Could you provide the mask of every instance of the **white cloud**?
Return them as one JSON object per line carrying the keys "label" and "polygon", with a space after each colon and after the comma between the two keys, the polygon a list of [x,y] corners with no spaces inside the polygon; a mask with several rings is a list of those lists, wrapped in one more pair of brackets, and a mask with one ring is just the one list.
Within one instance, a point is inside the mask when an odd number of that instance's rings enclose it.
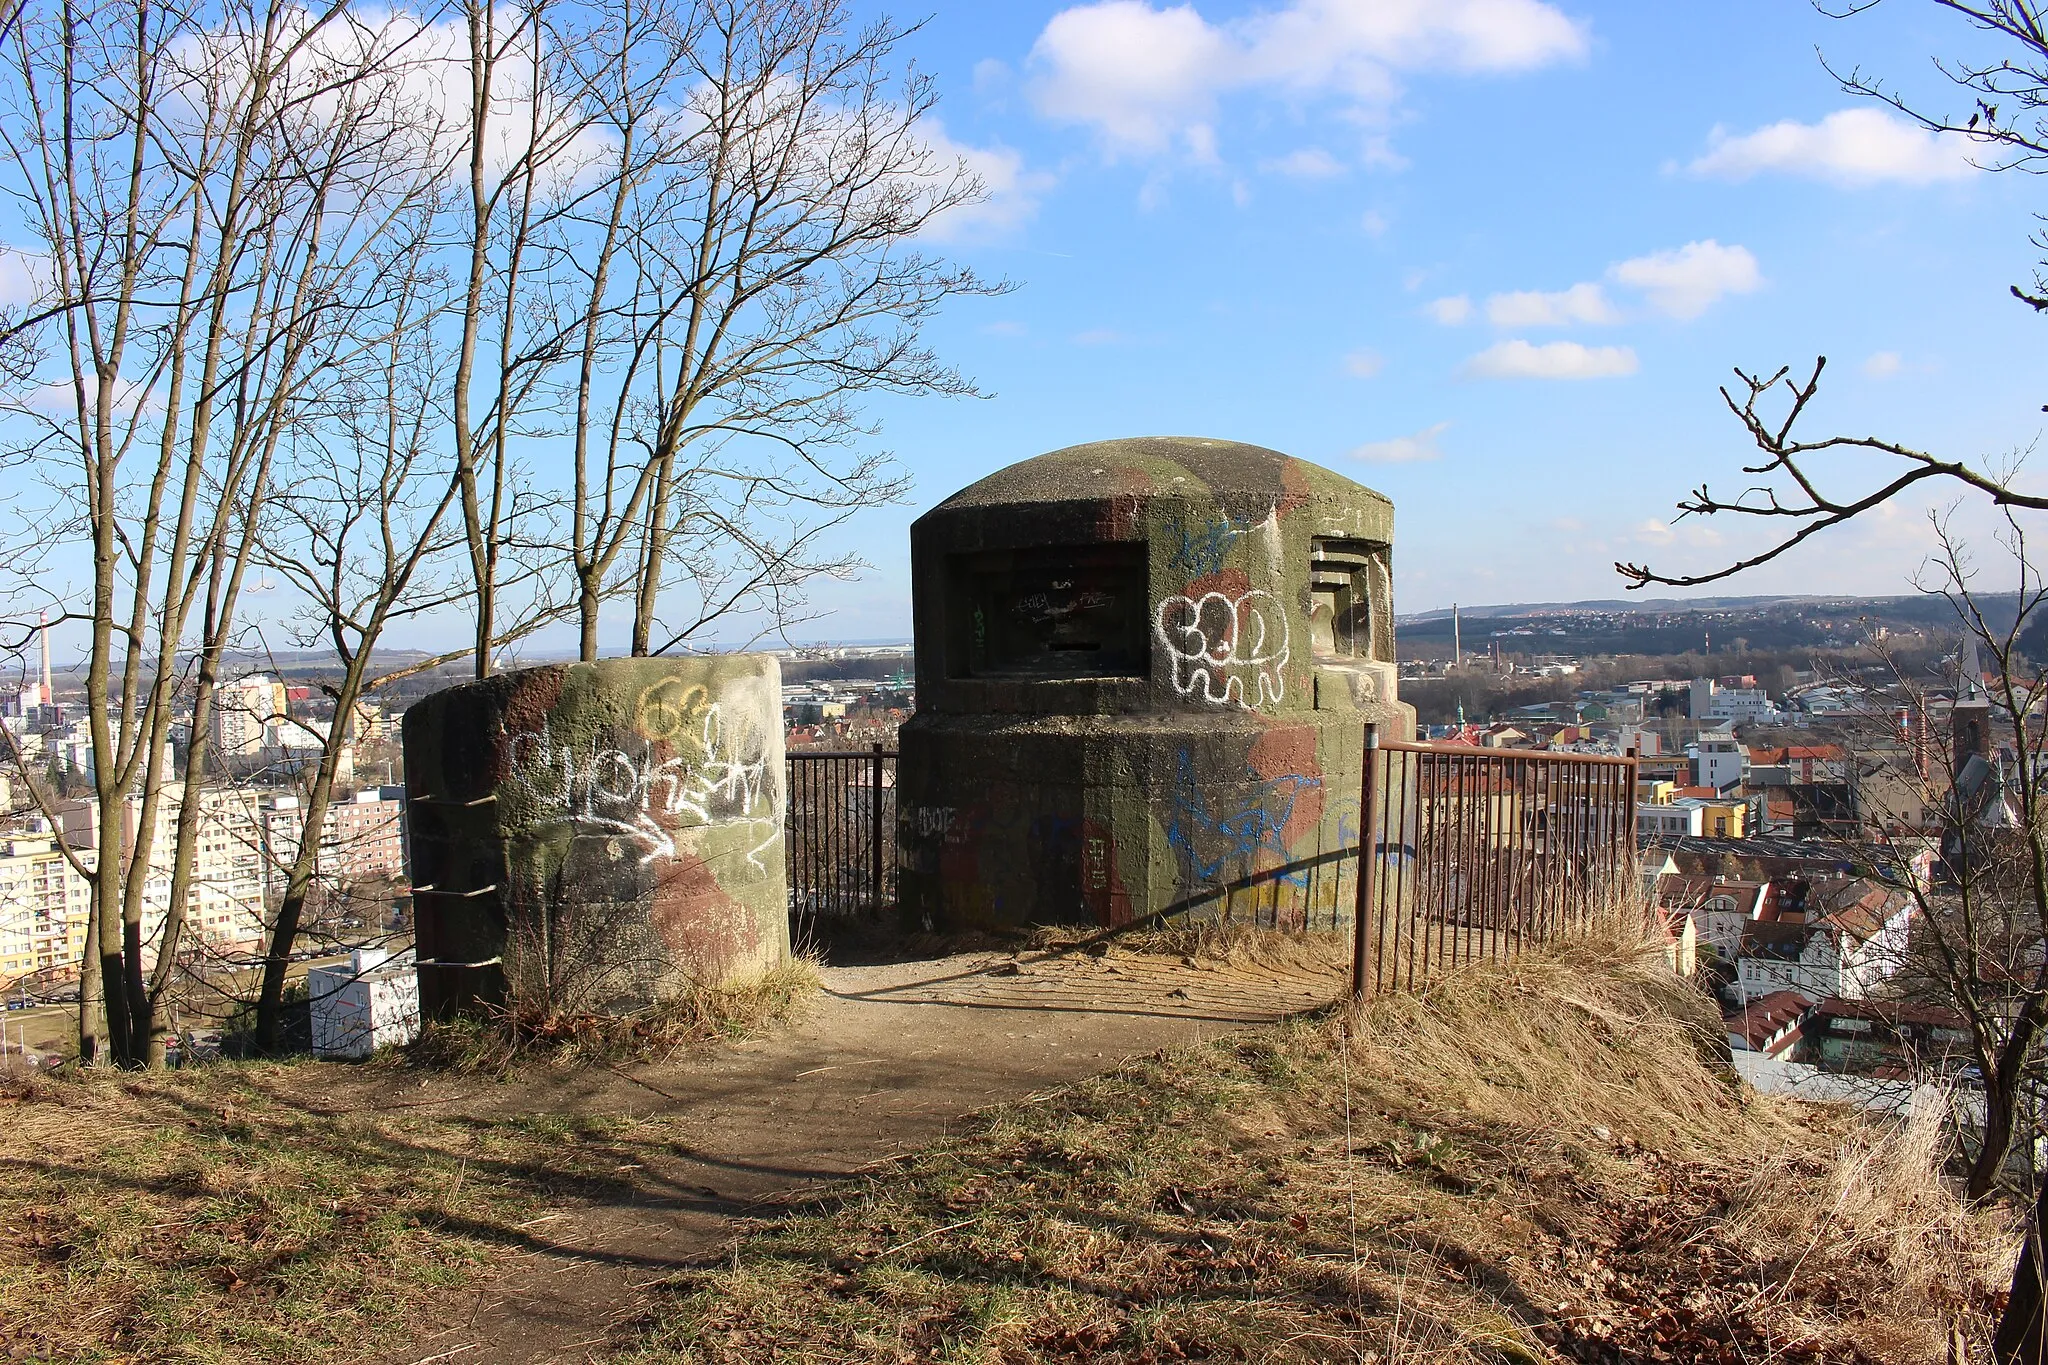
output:
{"label": "white cloud", "polygon": [[1108,0],[1055,13],[1033,46],[1030,60],[1037,73],[1031,94],[1040,112],[1058,121],[1094,125],[1108,147],[1148,152],[1164,151],[1177,136],[1204,125],[1231,55],[1229,41],[1188,5],[1157,11],[1142,0]]}
{"label": "white cloud", "polygon": [[1690,164],[1691,173],[1741,180],[1766,170],[1809,176],[1843,185],[1862,186],[1885,182],[1924,184],[1967,177],[1976,169],[1969,163],[1970,139],[1960,134],[1935,134],[1895,114],[1872,108],[1851,108],[1829,114],[1813,125],[1787,120],[1735,137],[1718,127],[1709,134],[1709,150]]}
{"label": "white cloud", "polygon": [[1390,225],[1388,219],[1377,210],[1367,210],[1360,219],[1360,227],[1368,235],[1376,238],[1384,235]]}
{"label": "white cloud", "polygon": [[1093,328],[1074,334],[1071,339],[1074,344],[1089,347],[1117,344],[1129,340],[1125,333],[1112,328]]}
{"label": "white cloud", "polygon": [[1435,299],[1425,306],[1425,312],[1437,323],[1448,326],[1460,325],[1469,320],[1472,314],[1472,305],[1469,297],[1463,294]]}
{"label": "white cloud", "polygon": [[1895,351],[1880,351],[1873,354],[1865,360],[1862,366],[1863,373],[1868,377],[1875,379],[1884,379],[1896,376],[1903,368],[1901,355]]}
{"label": "white cloud", "polygon": [[1007,90],[1013,79],[1012,72],[1006,63],[994,58],[986,58],[976,63],[972,69],[973,86],[977,94],[987,97],[995,97]]}
{"label": "white cloud", "polygon": [[1358,378],[1369,379],[1377,376],[1383,370],[1384,360],[1379,354],[1371,350],[1360,350],[1349,353],[1344,360],[1344,367],[1347,373]]}
{"label": "white cloud", "polygon": [[1486,302],[1487,319],[1496,326],[1509,327],[1567,326],[1576,323],[1606,325],[1621,322],[1621,316],[1597,283],[1579,283],[1565,290],[1551,293],[1526,291],[1492,295]]}
{"label": "white cloud", "polygon": [[1614,281],[1643,291],[1651,305],[1669,316],[1687,320],[1698,316],[1726,293],[1752,293],[1763,281],[1754,255],[1740,245],[1724,247],[1712,238],[1618,263],[1607,272]]}
{"label": "white cloud", "polygon": [[1308,147],[1295,150],[1280,158],[1261,162],[1261,169],[1300,179],[1327,179],[1345,175],[1346,167],[1328,152],[1318,147]]}
{"label": "white cloud", "polygon": [[1413,434],[1361,445],[1350,452],[1352,458],[1364,461],[1383,463],[1404,463],[1434,461],[1443,453],[1436,442],[1452,423],[1443,420]]}
{"label": "white cloud", "polygon": [[920,131],[927,146],[945,166],[960,166],[980,178],[986,196],[979,202],[948,210],[927,227],[922,235],[937,241],[997,235],[1023,225],[1036,211],[1040,197],[1055,181],[1049,173],[1028,170],[1018,152],[1002,147],[981,148],[954,142],[936,118],[921,119]]}
{"label": "white cloud", "polygon": [[1583,56],[1588,46],[1583,28],[1544,0],[1294,0],[1280,9],[1213,25],[1189,3],[1155,9],[1147,0],[1100,0],[1062,10],[1049,21],[1030,52],[1031,95],[1041,114],[1058,121],[1093,127],[1107,152],[1155,154],[1212,140],[1218,100],[1228,92],[1255,91],[1290,99],[1333,95],[1362,110],[1385,112],[1399,96],[1398,72],[1424,70],[1476,73],[1519,71]]}
{"label": "white cloud", "polygon": [[1588,347],[1576,342],[1560,341],[1538,345],[1519,339],[1501,342],[1470,358],[1463,367],[1463,374],[1483,378],[1526,378],[1552,380],[1573,380],[1618,377],[1634,374],[1639,367],[1635,352],[1630,347]]}

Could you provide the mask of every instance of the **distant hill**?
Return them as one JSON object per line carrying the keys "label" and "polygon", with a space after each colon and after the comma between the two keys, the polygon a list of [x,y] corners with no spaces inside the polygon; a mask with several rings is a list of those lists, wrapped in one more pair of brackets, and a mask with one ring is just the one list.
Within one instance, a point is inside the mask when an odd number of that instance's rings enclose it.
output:
{"label": "distant hill", "polygon": [[[1789,606],[1805,606],[1842,613],[1861,607],[1883,610],[1929,601],[1921,594],[1878,597],[1832,596],[1757,596],[1674,599],[1664,598],[1634,598],[1602,599],[1563,603],[1524,603],[1460,606],[1456,610],[1464,620],[1484,620],[1501,617],[1532,617],[1597,613],[1616,613],[1654,615],[1736,610],[1761,610]],[[1405,625],[1452,619],[1453,609],[1445,608],[1397,616],[1397,624]]]}
{"label": "distant hill", "polygon": [[[1757,596],[1684,599],[1605,599],[1566,603],[1493,604],[1459,608],[1465,653],[1487,653],[1496,644],[1509,655],[1624,655],[1672,656],[1781,651],[1801,652],[1859,646],[1881,634],[1936,645],[1960,631],[1953,605],[1937,595],[1916,594],[1875,597],[1837,596]],[[1448,657],[1453,632],[1451,611],[1435,610],[1397,617],[1400,655],[1405,658]],[[2016,596],[2005,594],[1979,598],[1988,618],[2009,617],[2017,605]]]}

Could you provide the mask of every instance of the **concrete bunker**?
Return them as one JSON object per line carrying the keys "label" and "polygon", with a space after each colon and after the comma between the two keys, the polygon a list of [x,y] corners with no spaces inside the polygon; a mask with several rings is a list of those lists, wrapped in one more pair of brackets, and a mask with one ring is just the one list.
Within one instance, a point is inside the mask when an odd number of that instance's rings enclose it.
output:
{"label": "concrete bunker", "polygon": [[437,1018],[483,1003],[514,1002],[521,1009],[624,1013],[674,1000],[697,984],[715,984],[774,966],[789,958],[784,830],[786,801],[779,662],[770,655],[680,659],[628,658],[518,670],[438,692],[407,709],[403,734],[422,1013]]}
{"label": "concrete bunker", "polygon": [[1161,916],[1245,919],[1285,927],[1329,927],[1349,921],[1363,721],[1378,721],[1390,737],[1413,737],[1413,710],[1397,701],[1392,604],[1392,505],[1381,495],[1321,467],[1256,446],[1195,438],[1137,438],[1076,446],[1017,463],[961,491],[917,520],[911,533],[919,710],[901,731],[898,788],[899,895],[907,921],[947,928],[1086,922],[1115,927]]}

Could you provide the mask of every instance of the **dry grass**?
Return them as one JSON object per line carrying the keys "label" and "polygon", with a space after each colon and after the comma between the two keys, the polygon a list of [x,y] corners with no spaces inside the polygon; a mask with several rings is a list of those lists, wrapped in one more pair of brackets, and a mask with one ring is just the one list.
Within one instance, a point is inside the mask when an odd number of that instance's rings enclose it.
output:
{"label": "dry grass", "polygon": [[488,1249],[487,1227],[515,1221],[531,1196],[482,1171],[506,1144],[411,1121],[323,1113],[282,1090],[294,1067],[227,1065],[145,1078],[101,1074],[40,1086],[35,1099],[0,1109],[0,1358],[58,1361],[314,1361],[389,1333],[437,1287],[459,1281]]}
{"label": "dry grass", "polygon": [[814,1003],[820,982],[816,960],[800,957],[759,975],[719,986],[701,986],[659,1008],[623,1015],[551,1012],[535,1014],[511,1008],[483,1016],[430,1024],[402,1054],[404,1064],[461,1073],[503,1073],[518,1065],[535,1062],[569,1066],[667,1061],[712,1043],[738,1041],[800,1018]]}
{"label": "dry grass", "polygon": [[[525,1224],[544,1202],[629,1202],[639,1196],[628,1174],[680,1139],[672,1118],[444,1108],[446,1095],[394,1065],[359,1067],[305,1062],[217,1064],[152,1075],[89,1072],[66,1080],[0,1073],[0,1360],[218,1364],[357,1360],[408,1333],[437,1293],[529,1244]],[[462,1060],[473,1068],[544,1056],[555,1064],[672,1053],[722,1038],[753,1035],[800,1010],[816,991],[816,969],[802,964],[730,990],[700,992],[684,1010],[510,1050],[485,1030]]]}
{"label": "dry grass", "polygon": [[1029,950],[1045,952],[1082,951],[1181,958],[1189,964],[1325,972],[1348,969],[1352,949],[1349,931],[1290,932],[1227,923],[1196,923],[1107,932],[1092,926],[1051,926],[1033,930],[1028,941]]}
{"label": "dry grass", "polygon": [[2011,1251],[2007,1228],[1965,1211],[1933,1178],[1924,1138],[1874,1130],[1845,1115],[1755,1098],[1715,1064],[1719,1024],[1708,1005],[1620,933],[1508,967],[1479,966],[1359,1012],[1235,1036],[1182,1054],[1158,1055],[1037,1102],[991,1112],[974,1131],[749,1229],[717,1264],[679,1278],[614,1356],[618,1362],[1178,1360],[1345,1361],[1942,1361],[1950,1324],[1981,1340],[1989,1291]]}

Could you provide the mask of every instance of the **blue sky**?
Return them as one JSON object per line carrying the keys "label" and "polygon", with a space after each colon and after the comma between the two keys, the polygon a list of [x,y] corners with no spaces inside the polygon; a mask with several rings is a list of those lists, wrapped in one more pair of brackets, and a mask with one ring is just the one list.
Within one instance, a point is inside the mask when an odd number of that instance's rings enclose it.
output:
{"label": "blue sky", "polygon": [[[912,43],[941,86],[943,131],[987,169],[995,197],[944,244],[959,258],[1020,285],[1009,297],[961,302],[933,330],[942,350],[996,395],[985,401],[891,403],[883,438],[916,477],[909,505],[866,513],[848,534],[876,568],[859,583],[820,590],[819,638],[891,637],[908,631],[907,525],[916,514],[994,468],[1074,442],[1131,434],[1196,434],[1247,440],[1330,465],[1395,499],[1397,607],[1621,596],[1613,559],[1704,569],[1749,542],[1740,527],[1669,526],[1674,501],[1703,478],[1735,488],[1747,443],[1715,392],[1734,365],[1765,369],[1830,356],[1830,376],[1812,422],[1983,459],[2029,445],[2041,430],[2040,324],[2005,291],[2031,274],[2035,180],[1972,170],[1963,155],[1841,92],[1816,55],[1884,77],[1930,108],[1968,107],[1929,60],[1988,52],[1985,38],[1921,0],[1895,0],[1843,22],[1788,0],[1661,4],[1518,0],[1326,0],[1168,7],[1121,0],[1095,5],[944,6]],[[1917,506],[1871,521],[1716,592],[1905,592],[1928,538]]]}
{"label": "blue sky", "polygon": [[[1881,77],[1931,111],[1969,107],[1930,61],[2004,55],[1932,0],[1887,0],[1840,22],[1797,0],[1306,0],[968,4],[942,3],[905,46],[941,91],[931,136],[985,174],[989,201],[944,223],[932,246],[1018,287],[1004,297],[956,300],[930,327],[930,341],[993,396],[980,400],[888,400],[871,411],[915,482],[905,504],[863,511],[841,536],[874,567],[854,582],[818,584],[799,641],[908,637],[907,526],[917,514],[997,467],[1072,443],[1136,434],[1206,435],[1254,442],[1326,464],[1390,495],[1397,507],[1396,608],[1621,597],[1616,558],[1682,572],[1718,567],[1756,544],[1751,527],[1671,524],[1674,502],[1703,479],[1733,493],[1750,447],[1716,392],[1736,365],[1764,371],[1830,356],[1830,377],[1806,429],[1881,435],[1959,459],[1997,463],[2041,435],[2043,323],[2006,293],[2033,275],[2040,181],[1973,169],[1967,154],[1842,91],[1821,60]],[[1906,592],[1930,542],[1922,504],[1902,504],[1711,592]],[[393,632],[391,645],[445,647],[450,621]],[[1868,460],[1830,471],[1860,489],[1888,472]],[[0,303],[20,292],[19,257],[0,252]],[[567,628],[532,642],[528,654],[572,645]],[[624,647],[624,612],[613,612],[602,646]],[[1982,516],[1964,512],[1966,533],[1986,537]]]}

